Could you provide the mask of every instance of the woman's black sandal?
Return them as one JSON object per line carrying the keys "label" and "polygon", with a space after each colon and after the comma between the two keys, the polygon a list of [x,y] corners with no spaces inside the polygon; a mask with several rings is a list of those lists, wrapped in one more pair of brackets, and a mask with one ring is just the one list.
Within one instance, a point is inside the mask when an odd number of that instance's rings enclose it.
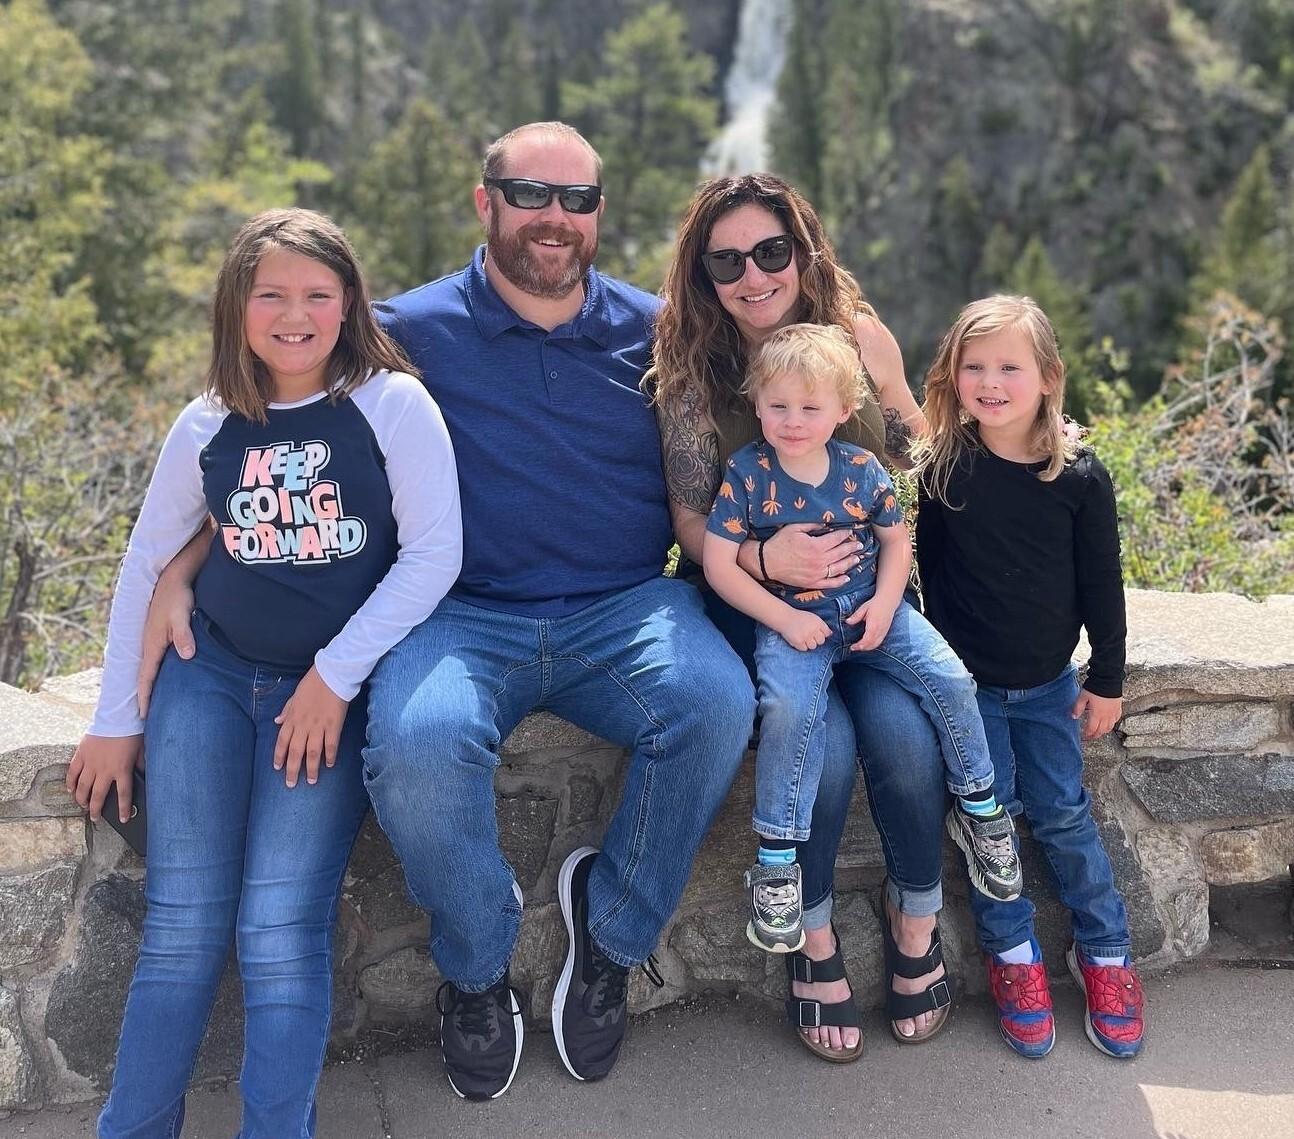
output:
{"label": "woman's black sandal", "polygon": [[[900,952],[892,934],[886,896],[883,888],[881,902],[881,923],[884,947],[886,998],[886,1010],[893,1036],[900,1044],[919,1044],[928,1041],[946,1025],[951,1011],[952,988],[947,975],[915,994],[900,994],[893,990],[893,979],[896,975],[909,979],[916,979],[934,971],[944,964],[940,934],[937,926],[932,930],[929,948],[924,956],[912,957]],[[928,1027],[909,1036],[899,1033],[895,1021],[902,1019],[914,1018],[925,1013],[935,1013],[934,1019]]]}
{"label": "woman's black sandal", "polygon": [[[849,1063],[858,1059],[863,1051],[860,1014],[852,994],[841,1002],[825,1003],[807,998],[797,998],[792,991],[786,1003],[788,1019],[800,1042],[814,1055],[834,1063]],[[848,980],[838,937],[834,932],[835,948],[832,957],[822,961],[811,960],[800,950],[786,956],[788,983],[798,982],[807,984]],[[804,1034],[806,1028],[860,1028],[858,1043],[852,1048],[833,1049],[812,1040]]]}

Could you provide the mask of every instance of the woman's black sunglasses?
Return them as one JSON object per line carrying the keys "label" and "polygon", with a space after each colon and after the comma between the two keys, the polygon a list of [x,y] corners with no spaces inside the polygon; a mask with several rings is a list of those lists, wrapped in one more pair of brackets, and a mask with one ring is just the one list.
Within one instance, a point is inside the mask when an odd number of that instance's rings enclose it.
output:
{"label": "woman's black sunglasses", "polygon": [[495,178],[487,177],[483,179],[485,185],[499,189],[510,206],[526,210],[537,210],[546,208],[555,194],[563,211],[575,214],[587,214],[596,211],[601,195],[601,187],[596,185],[563,185],[522,178]]}
{"label": "woman's black sunglasses", "polygon": [[750,250],[744,253],[735,249],[726,249],[703,253],[700,260],[713,281],[720,284],[730,284],[738,281],[744,276],[747,258],[752,259],[760,270],[766,273],[775,273],[784,269],[790,264],[794,250],[793,240],[790,235],[784,234],[765,239],[759,242]]}

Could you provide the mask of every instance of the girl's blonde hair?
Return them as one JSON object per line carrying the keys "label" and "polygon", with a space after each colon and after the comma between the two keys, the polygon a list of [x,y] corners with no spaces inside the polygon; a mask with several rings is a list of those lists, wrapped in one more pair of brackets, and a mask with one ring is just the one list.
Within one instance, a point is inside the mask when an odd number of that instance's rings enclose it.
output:
{"label": "girl's blonde hair", "polygon": [[396,343],[381,329],[372,313],[370,295],[355,253],[341,229],[330,218],[305,208],[267,210],[250,218],[235,235],[217,277],[212,309],[212,355],[206,378],[207,394],[218,398],[230,411],[256,422],[266,422],[265,408],[274,395],[270,370],[250,351],[245,332],[246,307],[261,259],[272,249],[289,250],[318,262],[334,272],[346,291],[345,318],[328,363],[325,382],[330,401],[345,397],[379,369],[419,374]]}
{"label": "girl's blonde hair", "polygon": [[711,179],[699,186],[678,228],[675,252],[662,289],[663,304],[656,321],[653,363],[644,378],[644,388],[658,404],[667,407],[695,388],[708,412],[737,405],[747,364],[746,346],[734,322],[721,304],[701,260],[716,222],[729,213],[748,204],[768,210],[792,238],[799,279],[799,298],[795,321],[838,326],[853,340],[854,323],[859,315],[875,316],[853,276],[840,264],[813,207],[793,186],[773,174],[757,173]]}
{"label": "girl's blonde hair", "polygon": [[1034,300],[1024,296],[996,295],[967,304],[942,340],[926,378],[923,412],[930,430],[915,441],[912,454],[916,469],[930,494],[946,504],[949,478],[961,455],[981,447],[974,418],[962,407],[957,391],[957,374],[967,341],[1009,328],[1021,330],[1029,339],[1045,387],[1030,441],[1031,449],[1045,458],[1047,466],[1037,473],[1041,481],[1053,481],[1076,453],[1078,445],[1063,432],[1062,413],[1066,372],[1053,326]]}
{"label": "girl's blonde hair", "polygon": [[869,394],[860,364],[858,351],[853,339],[838,326],[801,323],[781,328],[767,338],[754,357],[741,390],[742,394],[753,403],[765,386],[781,375],[794,372],[803,378],[811,390],[822,384],[835,390],[845,408],[851,410],[860,407]]}

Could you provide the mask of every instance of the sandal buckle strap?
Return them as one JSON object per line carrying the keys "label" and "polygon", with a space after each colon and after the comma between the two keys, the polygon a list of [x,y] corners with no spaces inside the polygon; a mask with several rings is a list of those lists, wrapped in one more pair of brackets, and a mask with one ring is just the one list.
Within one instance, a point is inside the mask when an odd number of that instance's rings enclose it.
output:
{"label": "sandal buckle strap", "polygon": [[951,1004],[952,996],[946,979],[941,979],[926,990],[932,1001],[935,1010]]}
{"label": "sandal buckle strap", "polygon": [[801,952],[792,955],[791,962],[793,970],[793,979],[800,983],[813,983],[813,961]]}
{"label": "sandal buckle strap", "polygon": [[[800,1028],[821,1028],[821,1006],[819,1002],[811,1000],[800,1000],[798,1020]],[[805,1020],[806,1009],[812,1013],[812,1020]]]}

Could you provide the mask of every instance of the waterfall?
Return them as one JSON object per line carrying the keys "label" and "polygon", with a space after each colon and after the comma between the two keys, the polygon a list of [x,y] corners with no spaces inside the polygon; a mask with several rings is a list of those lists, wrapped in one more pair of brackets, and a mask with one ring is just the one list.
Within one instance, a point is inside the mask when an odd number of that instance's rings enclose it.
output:
{"label": "waterfall", "polygon": [[724,88],[728,119],[704,156],[700,167],[707,176],[747,173],[768,168],[767,122],[776,94],[778,78],[784,65],[792,17],[790,0],[742,0],[736,45]]}

